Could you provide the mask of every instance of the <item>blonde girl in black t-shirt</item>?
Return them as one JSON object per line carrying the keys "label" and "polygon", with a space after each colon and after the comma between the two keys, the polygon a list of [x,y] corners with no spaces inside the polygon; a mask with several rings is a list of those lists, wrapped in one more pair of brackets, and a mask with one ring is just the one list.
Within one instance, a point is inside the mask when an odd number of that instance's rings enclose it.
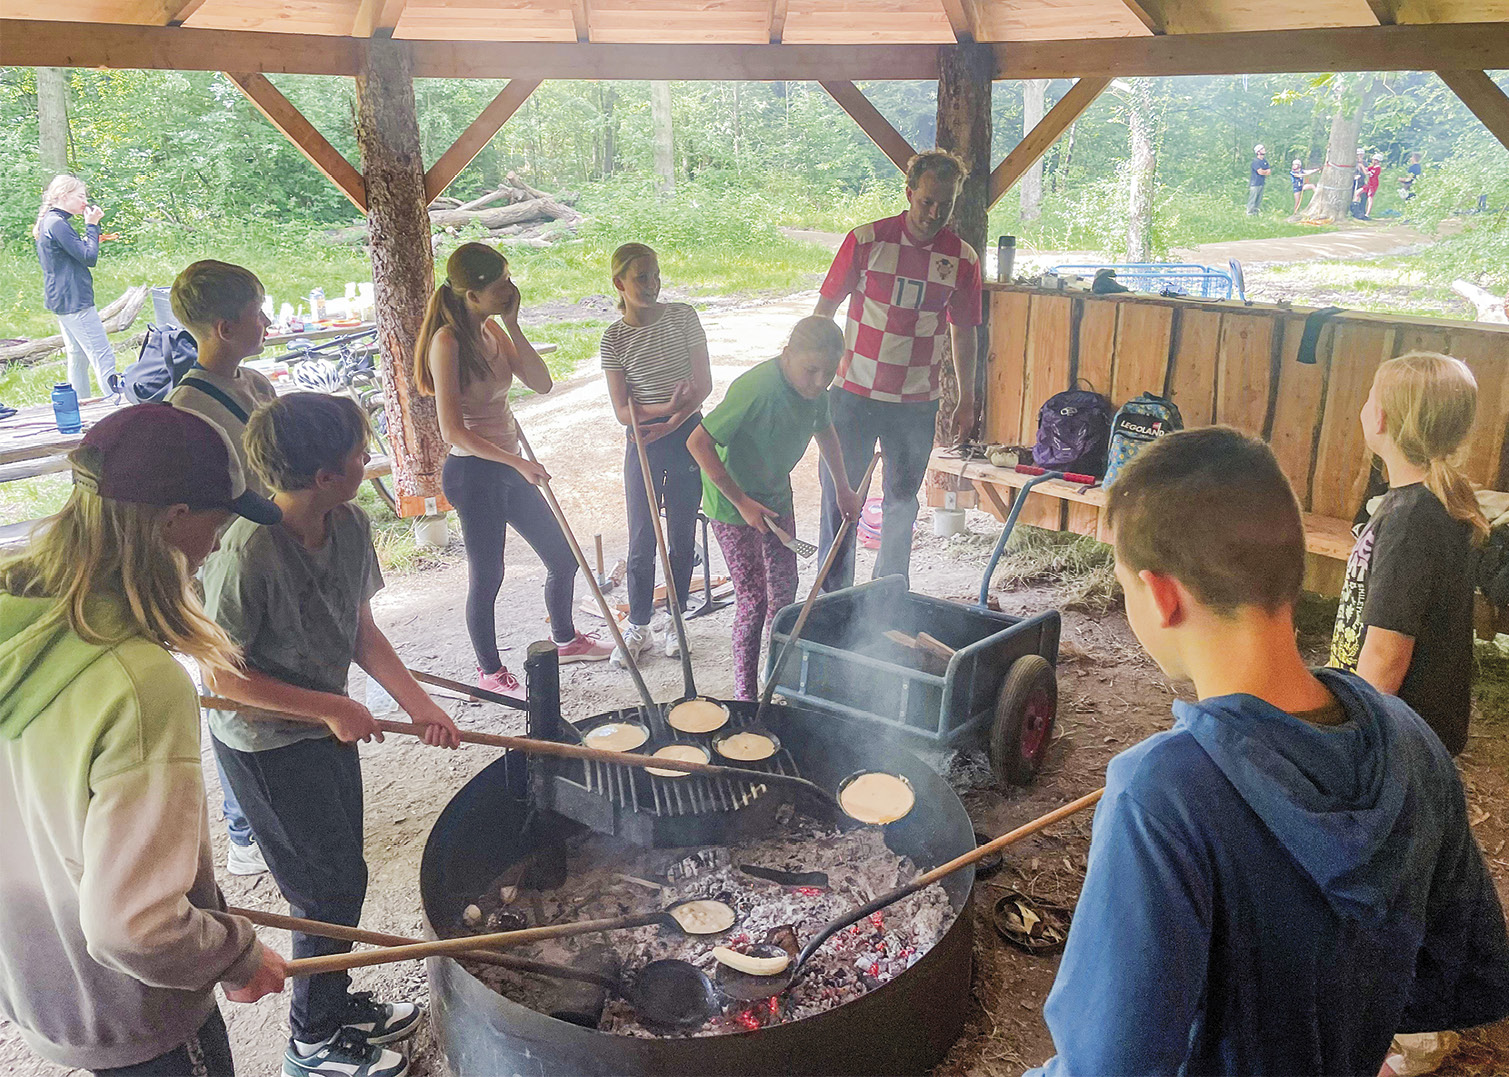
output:
{"label": "blonde girl in black t-shirt", "polygon": [[1454,755],[1465,747],[1470,710],[1473,581],[1470,569],[1471,546],[1486,537],[1488,528],[1471,485],[1456,460],[1469,435],[1476,408],[1477,384],[1465,363],[1444,355],[1416,352],[1387,361],[1379,368],[1360,416],[1367,447],[1383,461],[1390,488],[1362,530],[1348,562],[1332,647],[1331,665],[1356,672],[1381,691],[1399,696],[1427,721]]}

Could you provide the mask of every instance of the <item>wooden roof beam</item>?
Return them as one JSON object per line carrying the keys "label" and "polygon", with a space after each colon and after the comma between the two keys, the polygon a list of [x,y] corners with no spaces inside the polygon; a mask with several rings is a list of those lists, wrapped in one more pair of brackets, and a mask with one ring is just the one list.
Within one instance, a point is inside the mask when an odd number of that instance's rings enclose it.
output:
{"label": "wooden roof beam", "polygon": [[588,43],[591,39],[589,0],[571,0],[571,11],[575,38],[578,43]]}
{"label": "wooden roof beam", "polygon": [[974,43],[977,37],[978,18],[974,6],[974,0],[940,0],[957,42],[962,43]]}
{"label": "wooden roof beam", "polygon": [[[1163,0],[1122,0],[1123,5],[1154,35],[1162,35],[1166,33],[1167,22],[1161,9]],[[1376,0],[1377,3],[1385,0]]]}
{"label": "wooden roof beam", "polygon": [[427,200],[431,202],[443,192],[517,111],[540,84],[540,80],[513,79],[506,85],[457,139],[425,173],[425,190]]}
{"label": "wooden roof beam", "polygon": [[299,111],[264,75],[257,73],[242,74],[226,72],[227,76],[262,114],[364,214],[367,209],[365,182],[361,174]]}
{"label": "wooden roof beam", "polygon": [[[1509,68],[1509,22],[1356,27],[1052,41],[993,43],[998,78],[1118,77],[1335,71],[1494,70]],[[936,45],[660,45],[408,40],[415,77],[731,80],[936,80],[939,71]],[[348,37],[34,20],[0,20],[0,66],[100,67],[122,69],[213,70],[231,67],[249,71],[353,75],[360,69],[365,41]]]}
{"label": "wooden roof beam", "polygon": [[770,44],[777,45],[782,43],[789,5],[789,0],[771,0],[768,24],[768,39]]}
{"label": "wooden roof beam", "polygon": [[187,21],[203,4],[206,0],[169,0],[164,5],[160,25],[178,26]]}
{"label": "wooden roof beam", "polygon": [[1396,10],[1400,0],[1367,0],[1368,5],[1379,25],[1394,25],[1398,22]]}
{"label": "wooden roof beam", "polygon": [[868,100],[852,81],[822,81],[821,85],[903,174],[916,151],[910,144]]}
{"label": "wooden roof beam", "polygon": [[1440,70],[1435,72],[1502,144],[1509,150],[1509,99],[1485,70]]}
{"label": "wooden roof beam", "polygon": [[360,0],[350,35],[357,38],[369,38],[385,31],[390,37],[393,30],[397,27],[406,6],[407,0]]}
{"label": "wooden roof beam", "polygon": [[1094,102],[1110,83],[1111,79],[1085,76],[1079,79],[993,171],[990,177],[987,207],[993,207],[1033,164],[1039,160],[1070,125]]}

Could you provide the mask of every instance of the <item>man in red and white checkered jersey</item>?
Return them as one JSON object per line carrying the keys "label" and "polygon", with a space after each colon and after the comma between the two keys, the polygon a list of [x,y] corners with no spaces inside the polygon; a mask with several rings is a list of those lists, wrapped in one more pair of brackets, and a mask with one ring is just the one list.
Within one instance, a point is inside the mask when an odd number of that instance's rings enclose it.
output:
{"label": "man in red and white checkered jersey", "polygon": [[[815,313],[830,318],[849,295],[844,353],[830,397],[830,409],[849,474],[862,475],[878,440],[884,461],[881,542],[873,577],[909,573],[912,534],[918,510],[918,495],[933,444],[946,342],[949,338],[961,395],[952,422],[957,436],[965,436],[973,425],[977,327],[981,322],[981,274],[977,253],[946,225],[967,172],[963,161],[950,153],[932,151],[914,156],[907,169],[907,210],[897,216],[857,227],[846,236],[822,286]],[[854,573],[853,529],[844,527],[830,474],[822,467],[823,509],[821,544],[825,553],[839,534],[845,545],[824,584],[828,591],[853,585]]]}

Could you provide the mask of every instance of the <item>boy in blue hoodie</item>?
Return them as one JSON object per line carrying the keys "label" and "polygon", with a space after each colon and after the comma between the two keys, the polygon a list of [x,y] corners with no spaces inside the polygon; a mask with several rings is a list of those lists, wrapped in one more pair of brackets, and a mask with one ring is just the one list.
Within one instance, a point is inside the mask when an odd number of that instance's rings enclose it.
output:
{"label": "boy in blue hoodie", "polygon": [[1143,646],[1169,677],[1192,681],[1199,703],[1174,703],[1175,724],[1113,759],[1094,824],[1089,867],[1062,963],[1044,1012],[1059,1055],[1032,1074],[1377,1074],[1395,1032],[1469,1027],[1509,1014],[1509,941],[1500,904],[1467,823],[1463,789],[1441,741],[1410,708],[1351,674],[1307,668],[1295,642],[1293,615],[1303,576],[1304,538],[1298,503],[1267,445],[1225,427],[1171,434],[1147,449],[1118,477],[1107,507],[1129,622]]}

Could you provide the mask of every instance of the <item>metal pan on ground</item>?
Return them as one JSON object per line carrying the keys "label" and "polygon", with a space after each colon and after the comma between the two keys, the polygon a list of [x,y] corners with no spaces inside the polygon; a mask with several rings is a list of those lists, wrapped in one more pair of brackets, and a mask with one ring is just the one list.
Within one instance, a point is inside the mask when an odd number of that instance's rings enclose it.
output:
{"label": "metal pan on ground", "polygon": [[772,732],[764,728],[747,727],[742,729],[723,732],[713,738],[713,749],[722,758],[738,763],[753,763],[762,762],[775,756],[781,749],[780,739]]}

